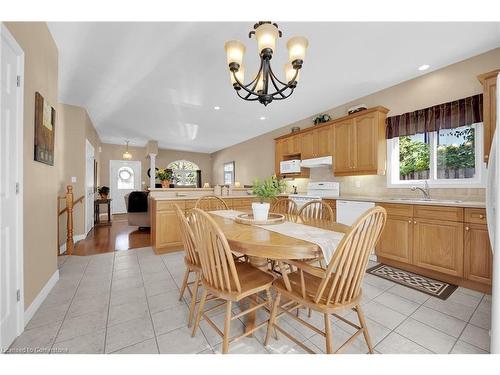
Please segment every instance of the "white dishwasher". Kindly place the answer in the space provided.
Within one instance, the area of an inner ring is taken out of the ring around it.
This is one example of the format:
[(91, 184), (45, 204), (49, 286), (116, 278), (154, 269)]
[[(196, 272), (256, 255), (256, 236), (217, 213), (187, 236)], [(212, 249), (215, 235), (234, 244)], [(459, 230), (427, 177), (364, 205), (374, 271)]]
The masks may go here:
[(336, 200), (336, 211), (337, 216), (336, 221), (339, 223), (347, 225), (351, 225), (363, 214), (371, 208), (375, 206), (375, 202), (354, 201)]

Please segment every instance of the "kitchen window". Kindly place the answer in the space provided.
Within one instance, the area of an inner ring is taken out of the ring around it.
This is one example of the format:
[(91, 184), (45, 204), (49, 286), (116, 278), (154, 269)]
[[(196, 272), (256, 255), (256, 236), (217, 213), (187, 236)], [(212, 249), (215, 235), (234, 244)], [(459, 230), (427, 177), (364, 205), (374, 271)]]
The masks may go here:
[(233, 161), (231, 162), (224, 163), (223, 169), (224, 179), (224, 185), (230, 185), (234, 184), (235, 178), (235, 162)]
[(184, 160), (179, 160), (170, 163), (166, 168), (172, 170), (175, 186), (190, 187), (198, 187), (198, 173), (199, 167), (194, 163), (190, 161)]
[(482, 161), (483, 149), (483, 123), (476, 123), (451, 129), (441, 129), (436, 131), (396, 137), (388, 140), (388, 187), (401, 187), (401, 185), (413, 185), (427, 181), (431, 187), (453, 188), (460, 184), (464, 187), (485, 187), (485, 167)]

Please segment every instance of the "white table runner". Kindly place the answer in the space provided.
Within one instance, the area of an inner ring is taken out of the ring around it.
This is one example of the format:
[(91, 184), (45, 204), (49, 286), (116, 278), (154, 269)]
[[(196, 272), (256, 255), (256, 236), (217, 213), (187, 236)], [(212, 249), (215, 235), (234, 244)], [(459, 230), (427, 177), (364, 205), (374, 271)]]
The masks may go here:
[[(321, 248), (324, 258), (328, 264), (331, 259), (344, 235), (343, 233), (323, 229), (311, 226), (285, 221), (284, 223), (271, 225), (256, 225), (257, 227), (282, 234), (291, 237), (307, 241), (316, 244)], [(216, 211), (211, 211), (210, 213), (226, 218), (234, 220), (234, 218), (244, 212), (234, 210), (220, 210)]]

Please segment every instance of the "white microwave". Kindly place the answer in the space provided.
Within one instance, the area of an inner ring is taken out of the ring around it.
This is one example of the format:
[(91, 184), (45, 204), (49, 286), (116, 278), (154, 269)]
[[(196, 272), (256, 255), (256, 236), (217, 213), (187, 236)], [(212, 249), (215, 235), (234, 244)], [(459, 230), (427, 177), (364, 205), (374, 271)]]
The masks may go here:
[(281, 174), (292, 173), (299, 173), (301, 172), (301, 168), (300, 163), (301, 165), (301, 160), (298, 159), (294, 160), (280, 161), (280, 172)]

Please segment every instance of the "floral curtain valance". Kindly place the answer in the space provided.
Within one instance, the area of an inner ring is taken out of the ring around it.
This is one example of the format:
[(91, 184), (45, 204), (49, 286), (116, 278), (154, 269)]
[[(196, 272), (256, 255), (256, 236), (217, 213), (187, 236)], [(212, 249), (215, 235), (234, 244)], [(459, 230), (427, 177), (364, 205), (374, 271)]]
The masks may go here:
[(401, 136), (407, 136), (422, 133), (437, 131), (444, 129), (451, 129), (475, 123), (482, 122), (483, 116), (483, 95), (480, 94), (446, 103), (441, 104), (391, 117), (386, 118), (387, 130), (387, 139), (390, 139)]

